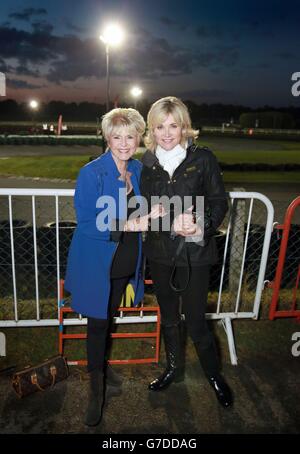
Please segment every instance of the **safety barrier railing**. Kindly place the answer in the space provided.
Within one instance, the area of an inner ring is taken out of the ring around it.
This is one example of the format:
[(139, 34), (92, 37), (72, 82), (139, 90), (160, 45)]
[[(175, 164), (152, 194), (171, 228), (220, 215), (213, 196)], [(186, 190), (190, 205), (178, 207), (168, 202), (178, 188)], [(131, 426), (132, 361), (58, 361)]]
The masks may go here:
[[(269, 315), (269, 319), (273, 320), (276, 318), (295, 317), (300, 320), (300, 309), (297, 309), (297, 295), (299, 286), (300, 274), (300, 225), (293, 225), (292, 222), (297, 208), (300, 209), (300, 196), (293, 200), (287, 209), (283, 225), (276, 224), (275, 227), (282, 235), (275, 277), (273, 281), (268, 283), (268, 287), (273, 289)], [(280, 309), (280, 292), (283, 286), (283, 282), (287, 275), (294, 284), (289, 290), (291, 297), (289, 304), (287, 304), (288, 295), (287, 295), (285, 290), (283, 305), (285, 308)]]
[[(144, 307), (141, 309), (137, 307), (125, 307), (121, 306), (118, 310), (123, 320), (124, 313), (139, 313), (139, 317), (143, 317), (145, 313), (155, 312), (156, 318), (155, 330), (150, 332), (134, 332), (112, 333), (109, 336), (114, 339), (155, 339), (155, 355), (141, 358), (127, 359), (110, 359), (109, 364), (134, 364), (159, 363), (160, 335), (160, 328), (161, 320), (159, 307)], [(65, 314), (72, 314), (74, 312), (70, 306), (66, 305), (67, 301), (64, 296), (64, 281), (61, 279), (60, 286), (60, 302), (59, 319), (60, 323), (59, 328), (59, 354), (64, 355), (65, 340), (87, 339), (87, 333), (65, 333)], [(68, 356), (67, 361), (69, 365), (87, 365), (87, 359), (72, 359)], [(127, 317), (124, 320), (126, 324)]]
[[(73, 204), (74, 189), (13, 189), (7, 188), (0, 191), (0, 327), (59, 326), (60, 280), (64, 277), (68, 248), (76, 225)], [(232, 324), (233, 319), (258, 319), (261, 297), (263, 290), (274, 215), (273, 205), (267, 197), (258, 192), (229, 192), (230, 202), (230, 210), (216, 236), (216, 240), (220, 259), (217, 265), (212, 268), (207, 319), (220, 320), (226, 332), (232, 364), (237, 364), (237, 359)], [(133, 323), (152, 323), (157, 321), (156, 315), (144, 315), (140, 316), (116, 317), (116, 323)], [(80, 316), (66, 319), (63, 325), (86, 325), (86, 320)]]

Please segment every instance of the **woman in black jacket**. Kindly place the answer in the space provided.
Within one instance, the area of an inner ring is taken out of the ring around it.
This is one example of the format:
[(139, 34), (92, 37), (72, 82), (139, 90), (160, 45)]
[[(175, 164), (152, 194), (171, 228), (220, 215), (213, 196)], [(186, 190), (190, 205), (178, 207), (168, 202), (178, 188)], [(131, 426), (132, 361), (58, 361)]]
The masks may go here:
[[(141, 177), (141, 193), (147, 200), (149, 208), (158, 202), (158, 197), (167, 196), (162, 199), (160, 224), (153, 228), (153, 223), (147, 232), (143, 248), (148, 261), (162, 317), (162, 332), (166, 351), (167, 367), (163, 374), (149, 384), (149, 389), (153, 391), (162, 390), (172, 383), (183, 379), (183, 360), (181, 348), (180, 329), (181, 313), (184, 314), (188, 332), (194, 343), (202, 368), (220, 403), (226, 408), (232, 404), (232, 394), (220, 373), (220, 366), (213, 336), (208, 327), (205, 317), (210, 271), (211, 266), (217, 262), (217, 249), (214, 234), (223, 220), (228, 209), (228, 203), (219, 167), (216, 158), (208, 148), (194, 146), (193, 141), (198, 132), (192, 129), (190, 117), (186, 106), (176, 97), (167, 97), (159, 100), (153, 104), (148, 114), (148, 133), (145, 139), (145, 143), (148, 149), (142, 158), (143, 166)], [(178, 200), (182, 202), (185, 197), (191, 203), (178, 213)], [(177, 195), (177, 204), (174, 211), (166, 201)]]

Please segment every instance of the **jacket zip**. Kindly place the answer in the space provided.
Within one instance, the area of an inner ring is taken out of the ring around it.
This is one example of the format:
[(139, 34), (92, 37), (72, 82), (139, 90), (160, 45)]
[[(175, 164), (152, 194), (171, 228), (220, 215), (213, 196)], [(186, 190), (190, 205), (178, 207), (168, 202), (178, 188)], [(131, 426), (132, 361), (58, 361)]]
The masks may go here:
[[(156, 157), (157, 162), (154, 164), (162, 169), (160, 170), (162, 170), (168, 174), (168, 180), (172, 185), (174, 182), (174, 178), (180, 176), (179, 174), (178, 176), (178, 172), (182, 166), (183, 167), (185, 165), (187, 160), (191, 153), (191, 151), (188, 152), (188, 148), (187, 150), (187, 154), (186, 158), (182, 161), (176, 169), (175, 169), (173, 174), (172, 177), (170, 177), (167, 171), (165, 171), (159, 162), (157, 158)], [(151, 167), (153, 168), (153, 164)]]

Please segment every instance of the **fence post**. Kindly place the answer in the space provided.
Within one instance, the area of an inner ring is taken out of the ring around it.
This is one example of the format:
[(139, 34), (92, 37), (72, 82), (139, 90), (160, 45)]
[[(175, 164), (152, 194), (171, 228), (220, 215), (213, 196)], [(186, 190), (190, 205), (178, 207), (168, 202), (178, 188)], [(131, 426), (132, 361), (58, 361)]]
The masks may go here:
[(229, 351), (231, 363), (233, 365), (238, 365), (238, 360), (236, 351), (235, 346), (235, 342), (234, 337), (231, 320), (230, 317), (225, 317), (221, 322), (222, 325), (225, 331), (227, 338)]
[(0, 356), (6, 356), (6, 338), (4, 333), (0, 332)]
[[(238, 199), (234, 199), (232, 206), (232, 211), (231, 215), (232, 217), (232, 230), (231, 239), (230, 254), (229, 277), (229, 292), (236, 293), (239, 285), (240, 273), (243, 259), (244, 239), (245, 214), (245, 200)], [(233, 191), (241, 192), (245, 192), (245, 188), (233, 188)]]

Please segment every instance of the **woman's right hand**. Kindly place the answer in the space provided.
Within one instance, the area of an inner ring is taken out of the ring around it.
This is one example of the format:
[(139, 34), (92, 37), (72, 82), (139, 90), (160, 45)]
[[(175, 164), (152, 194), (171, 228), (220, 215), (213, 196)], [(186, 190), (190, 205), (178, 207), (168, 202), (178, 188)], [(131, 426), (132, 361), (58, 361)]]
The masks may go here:
[(149, 215), (144, 216), (128, 220), (126, 222), (124, 226), (124, 231), (127, 232), (139, 232), (146, 231), (148, 230), (148, 226)]

